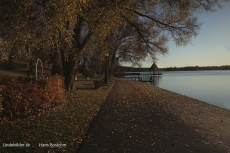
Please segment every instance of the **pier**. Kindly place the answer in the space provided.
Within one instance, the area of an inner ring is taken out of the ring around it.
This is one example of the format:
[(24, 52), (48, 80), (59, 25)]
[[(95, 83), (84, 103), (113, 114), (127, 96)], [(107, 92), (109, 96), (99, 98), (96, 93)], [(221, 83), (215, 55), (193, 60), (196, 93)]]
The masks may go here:
[(148, 72), (130, 72), (126, 73), (128, 72), (124, 73), (126, 72), (115, 74), (114, 76), (118, 78), (118, 79), (121, 78), (131, 80), (137, 80), (143, 82), (154, 82), (154, 77), (158, 76), (162, 76), (162, 73), (159, 72), (159, 69), (155, 63), (153, 63), (151, 67), (150, 67)]
[(135, 80), (143, 82), (152, 82), (154, 81), (154, 77), (158, 76), (162, 76), (162, 73), (153, 73), (149, 72), (151, 73), (122, 73), (114, 75), (119, 79), (122, 78), (120, 79)]

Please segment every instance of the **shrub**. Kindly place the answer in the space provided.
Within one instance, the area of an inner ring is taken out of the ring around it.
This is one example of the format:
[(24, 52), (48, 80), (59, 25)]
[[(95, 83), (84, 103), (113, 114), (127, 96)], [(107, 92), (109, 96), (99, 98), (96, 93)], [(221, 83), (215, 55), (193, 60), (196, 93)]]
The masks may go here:
[(94, 80), (94, 85), (95, 89), (97, 89), (101, 87), (102, 85), (103, 87), (103, 83), (102, 80)]
[(52, 104), (56, 104), (64, 99), (65, 99), (64, 93), (65, 95), (65, 89), (63, 81), (63, 78), (57, 75), (54, 75), (54, 76), (39, 80), (38, 83), (40, 86), (42, 90), (42, 98), (47, 102), (44, 105), (44, 107), (50, 107)]
[(94, 71), (86, 71), (85, 73), (85, 77), (94, 77), (95, 73)]
[(41, 79), (37, 81), (27, 77), (8, 78), (4, 78), (3, 77), (2, 82), (4, 86), (0, 92), (2, 95), (2, 101), (3, 113), (9, 113), (15, 116), (17, 112), (21, 115), (25, 115), (27, 116), (31, 114), (37, 113), (42, 109), (53, 107), (61, 103), (65, 102), (65, 95), (64, 97), (65, 92), (63, 82), (63, 78), (59, 76), (56, 75), (45, 79)]

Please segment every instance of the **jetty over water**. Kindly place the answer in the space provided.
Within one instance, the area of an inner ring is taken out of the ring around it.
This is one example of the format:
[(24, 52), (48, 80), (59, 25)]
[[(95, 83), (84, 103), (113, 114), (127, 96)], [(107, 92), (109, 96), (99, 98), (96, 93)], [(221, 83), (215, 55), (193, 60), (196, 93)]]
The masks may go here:
[(149, 67), (149, 72), (141, 72), (143, 73), (137, 72), (130, 72), (115, 74), (115, 77), (131, 80), (137, 80), (143, 82), (154, 82), (154, 77), (158, 76), (162, 76), (162, 73), (159, 72), (159, 69), (155, 63), (154, 62), (150, 68)]
[(147, 72), (143, 73), (138, 73), (132, 72), (130, 73), (124, 73), (116, 74), (115, 77), (123, 79), (131, 80), (135, 80), (143, 82), (153, 82), (154, 80), (153, 78), (157, 76), (162, 76), (162, 73), (158, 72), (150, 73), (152, 72), (146, 73)]

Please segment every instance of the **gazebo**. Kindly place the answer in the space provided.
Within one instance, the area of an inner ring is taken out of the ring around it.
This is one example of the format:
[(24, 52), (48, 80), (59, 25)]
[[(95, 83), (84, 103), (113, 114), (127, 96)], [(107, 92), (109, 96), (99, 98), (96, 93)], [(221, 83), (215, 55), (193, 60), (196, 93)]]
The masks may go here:
[(151, 71), (149, 72), (154, 71), (152, 72), (157, 71), (158, 71), (158, 75), (159, 73), (159, 69), (155, 63), (153, 63), (149, 70)]

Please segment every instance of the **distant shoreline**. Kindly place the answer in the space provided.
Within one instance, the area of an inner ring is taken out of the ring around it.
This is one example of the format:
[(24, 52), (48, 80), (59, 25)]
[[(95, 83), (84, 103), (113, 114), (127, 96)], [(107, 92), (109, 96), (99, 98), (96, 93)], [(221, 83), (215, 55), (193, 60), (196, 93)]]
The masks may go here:
[[(170, 67), (162, 68), (158, 68), (159, 71), (190, 71), (211, 70), (230, 70), (230, 65), (225, 65), (223, 66), (194, 66), (178, 67)], [(118, 67), (121, 73), (122, 72), (141, 72), (150, 71), (150, 68), (140, 68), (130, 67), (120, 66)]]
[(162, 71), (218, 71), (222, 70), (220, 71), (230, 70), (230, 69), (218, 69), (220, 70), (216, 69), (211, 70), (205, 69), (201, 70), (159, 70)]

